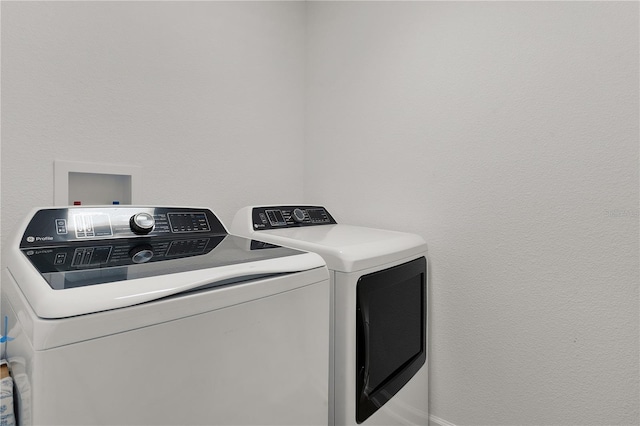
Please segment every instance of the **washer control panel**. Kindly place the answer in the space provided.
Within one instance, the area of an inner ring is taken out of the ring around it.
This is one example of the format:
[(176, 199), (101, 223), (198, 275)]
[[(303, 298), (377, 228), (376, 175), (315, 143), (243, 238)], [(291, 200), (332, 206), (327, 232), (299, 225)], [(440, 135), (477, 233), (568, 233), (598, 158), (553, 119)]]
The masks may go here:
[(261, 230), (287, 228), (296, 227), (335, 224), (337, 223), (324, 207), (316, 206), (267, 206), (263, 207), (254, 207), (252, 211), (253, 230)]
[(161, 207), (105, 206), (103, 207), (76, 207), (44, 209), (37, 212), (28, 225), (21, 241), (20, 248), (30, 248), (55, 245), (76, 241), (88, 241), (120, 238), (141, 237), (151, 238), (158, 237), (200, 235), (204, 234), (227, 235), (226, 230), (217, 217), (208, 209), (172, 207)]

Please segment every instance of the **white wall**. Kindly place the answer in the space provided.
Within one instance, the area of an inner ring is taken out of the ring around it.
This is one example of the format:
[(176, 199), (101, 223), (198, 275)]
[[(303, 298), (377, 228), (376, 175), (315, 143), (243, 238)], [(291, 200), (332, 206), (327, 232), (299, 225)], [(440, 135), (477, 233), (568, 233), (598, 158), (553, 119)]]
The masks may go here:
[(429, 245), (432, 270), (431, 410), (435, 416), (455, 424), (514, 425), (639, 424), (639, 274), (638, 3), (569, 2), (313, 2), (308, 9), (308, 98), (305, 196), (307, 201), (326, 205), (341, 221), (416, 232), (424, 236)]
[(305, 3), (287, 2), (2, 2), (2, 241), (32, 207), (53, 204), (53, 161), (62, 160), (143, 166), (143, 198), (137, 203), (211, 206), (227, 223), (244, 204), (302, 199), (303, 151)]

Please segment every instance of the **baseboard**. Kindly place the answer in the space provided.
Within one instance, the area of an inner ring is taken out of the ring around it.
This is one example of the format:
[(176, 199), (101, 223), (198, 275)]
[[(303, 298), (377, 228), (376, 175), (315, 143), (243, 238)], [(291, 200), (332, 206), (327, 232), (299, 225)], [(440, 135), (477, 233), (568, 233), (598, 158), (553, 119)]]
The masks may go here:
[(432, 426), (456, 426), (456, 425), (433, 415), (429, 415), (429, 425)]

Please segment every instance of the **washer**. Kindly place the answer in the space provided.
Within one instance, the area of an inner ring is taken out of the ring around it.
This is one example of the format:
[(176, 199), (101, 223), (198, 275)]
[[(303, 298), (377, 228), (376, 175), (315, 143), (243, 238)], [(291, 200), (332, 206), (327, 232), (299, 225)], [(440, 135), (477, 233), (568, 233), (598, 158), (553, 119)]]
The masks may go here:
[(329, 310), (330, 296), (328, 271), (321, 256), (229, 235), (219, 219), (207, 208), (111, 206), (107, 207), (47, 208), (32, 211), (16, 234), (11, 246), (6, 248), (6, 267), (2, 272), (2, 316), (7, 325), (2, 332), (2, 355), (8, 359), (15, 386), (14, 394), (20, 425), (42, 424), (231, 425), (327, 425), (329, 353)]
[(332, 291), (330, 393), (329, 423), (341, 426), (358, 424), (391, 426), (408, 424), (427, 425), (429, 416), (428, 403), (428, 305), (427, 248), (424, 240), (418, 235), (339, 224), (324, 207), (304, 205), (252, 206), (241, 209), (236, 215), (230, 229), (230, 233), (270, 243), (318, 253), (324, 258), (330, 271)]

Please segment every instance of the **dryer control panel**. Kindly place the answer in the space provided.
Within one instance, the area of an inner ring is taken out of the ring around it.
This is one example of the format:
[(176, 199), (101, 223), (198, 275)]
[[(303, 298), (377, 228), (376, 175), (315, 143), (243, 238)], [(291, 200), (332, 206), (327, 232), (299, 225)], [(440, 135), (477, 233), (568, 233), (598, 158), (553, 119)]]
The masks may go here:
[(201, 208), (112, 206), (101, 206), (99, 207), (71, 207), (38, 210), (27, 226), (21, 241), (20, 248), (28, 248), (43, 247), (72, 242), (103, 240), (121, 238), (144, 237), (148, 238), (184, 236), (209, 234), (218, 235), (227, 235), (226, 229), (210, 209)]
[(254, 207), (252, 213), (253, 230), (260, 230), (275, 229), (308, 226), (325, 225), (337, 223), (325, 208), (320, 206), (266, 206), (264, 207)]

